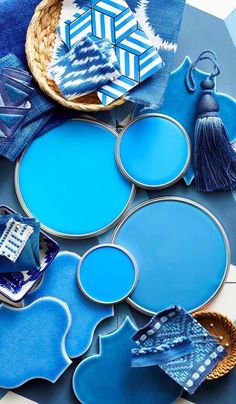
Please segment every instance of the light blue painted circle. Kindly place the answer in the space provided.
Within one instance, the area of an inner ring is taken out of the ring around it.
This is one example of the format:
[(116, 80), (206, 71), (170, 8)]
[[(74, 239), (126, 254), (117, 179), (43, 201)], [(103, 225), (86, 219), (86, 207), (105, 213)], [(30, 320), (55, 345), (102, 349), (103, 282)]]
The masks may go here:
[(137, 185), (145, 188), (162, 188), (170, 185), (182, 177), (186, 171), (188, 167), (190, 159), (190, 142), (187, 134), (183, 127), (176, 121), (164, 115), (158, 114), (150, 114), (138, 118), (132, 122), (124, 131), (122, 135), (117, 141), (117, 153), (116, 155), (118, 164), (121, 170), (126, 177)]
[(129, 254), (129, 253), (120, 247), (112, 245), (100, 245), (89, 250), (82, 258), (78, 268), (78, 283), (83, 293), (92, 300), (100, 303), (109, 304), (118, 302), (125, 299), (133, 290), (137, 281), (137, 269), (133, 258)]
[(209, 301), (219, 289), (223, 282), (230, 260), (230, 255), (228, 241), (223, 229), (219, 222), (209, 212), (199, 205), (191, 201), (180, 198), (171, 198), (167, 197), (149, 201), (133, 209), (119, 225), (113, 234), (112, 241), (128, 249), (135, 258), (139, 269), (139, 281), (136, 288), (127, 300), (136, 308), (148, 314), (153, 314), (169, 306), (177, 304), (189, 311), (196, 310)]
[(40, 137), (34, 140), (23, 155), (16, 170), (16, 187), (19, 199), (25, 211), (34, 216), (42, 223), (44, 229), (56, 235), (72, 237), (88, 237), (105, 231), (122, 215), (128, 206), (134, 190), (129, 182), (123, 178), (118, 169), (115, 160), (115, 151), (116, 137), (113, 131), (100, 124), (84, 120), (71, 120), (49, 131)]

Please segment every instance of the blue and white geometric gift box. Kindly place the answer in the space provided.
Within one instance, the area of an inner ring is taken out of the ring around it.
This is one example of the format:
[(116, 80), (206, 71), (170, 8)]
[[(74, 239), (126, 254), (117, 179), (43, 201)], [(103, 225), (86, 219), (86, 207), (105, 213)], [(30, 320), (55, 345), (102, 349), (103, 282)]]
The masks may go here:
[(107, 38), (113, 43), (118, 61), (120, 65), (121, 76), (112, 82), (100, 88), (97, 94), (102, 103), (106, 105), (123, 96), (142, 81), (154, 74), (163, 66), (163, 61), (155, 48), (143, 30), (139, 26), (136, 18), (124, 0), (91, 0), (88, 6), (78, 9), (76, 13), (68, 20), (64, 21), (60, 21), (60, 25), (58, 31), (62, 39), (69, 49), (78, 41), (86, 35), (91, 36), (94, 41)]

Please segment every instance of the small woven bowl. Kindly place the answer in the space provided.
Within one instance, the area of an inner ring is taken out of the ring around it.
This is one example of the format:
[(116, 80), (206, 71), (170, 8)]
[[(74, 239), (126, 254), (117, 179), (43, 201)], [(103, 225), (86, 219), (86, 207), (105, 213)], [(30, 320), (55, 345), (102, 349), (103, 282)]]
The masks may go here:
[[(219, 313), (207, 311), (200, 311), (193, 314), (193, 317), (214, 337), (221, 343), (228, 352), (228, 355), (225, 356), (222, 361), (220, 361), (210, 374), (207, 376), (207, 380), (214, 380), (221, 377), (225, 375), (233, 369), (236, 365), (236, 327), (231, 320), (230, 320), (225, 316)], [(223, 340), (218, 339), (219, 336), (223, 336)], [(210, 325), (213, 324), (213, 327)], [(225, 345), (228, 344), (228, 346)]]
[(47, 68), (51, 60), (51, 56), (56, 36), (56, 29), (59, 20), (61, 8), (61, 0), (43, 0), (36, 8), (32, 19), (28, 28), (26, 39), (26, 54), (29, 67), (40, 88), (50, 97), (65, 107), (88, 112), (93, 111), (107, 110), (123, 104), (126, 101), (123, 99), (119, 99), (105, 107), (94, 93), (89, 94), (70, 101), (65, 99), (60, 93), (54, 81), (47, 78)]

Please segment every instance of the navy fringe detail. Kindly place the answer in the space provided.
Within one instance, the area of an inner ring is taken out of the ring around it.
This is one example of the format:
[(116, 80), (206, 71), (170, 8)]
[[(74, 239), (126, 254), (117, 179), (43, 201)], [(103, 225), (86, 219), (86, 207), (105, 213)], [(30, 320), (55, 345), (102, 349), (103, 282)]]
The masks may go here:
[(226, 129), (220, 117), (216, 116), (206, 116), (198, 118), (195, 128), (194, 166), (195, 172), (195, 184), (197, 191), (208, 192), (219, 190), (232, 190), (236, 188), (236, 153), (230, 143)]

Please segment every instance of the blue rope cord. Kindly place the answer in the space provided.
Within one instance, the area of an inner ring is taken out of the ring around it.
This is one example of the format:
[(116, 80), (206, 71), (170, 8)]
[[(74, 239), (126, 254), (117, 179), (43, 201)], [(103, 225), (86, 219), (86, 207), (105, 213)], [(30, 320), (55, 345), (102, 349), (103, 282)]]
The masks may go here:
[(187, 89), (191, 92), (195, 92), (196, 88), (196, 85), (194, 77), (194, 71), (198, 65), (201, 61), (208, 60), (212, 62), (213, 64), (213, 72), (209, 74), (209, 78), (211, 79), (219, 75), (220, 73), (220, 69), (217, 61), (217, 57), (215, 52), (210, 50), (206, 50), (202, 52), (201, 52), (199, 56), (191, 63), (187, 71), (185, 78)]

